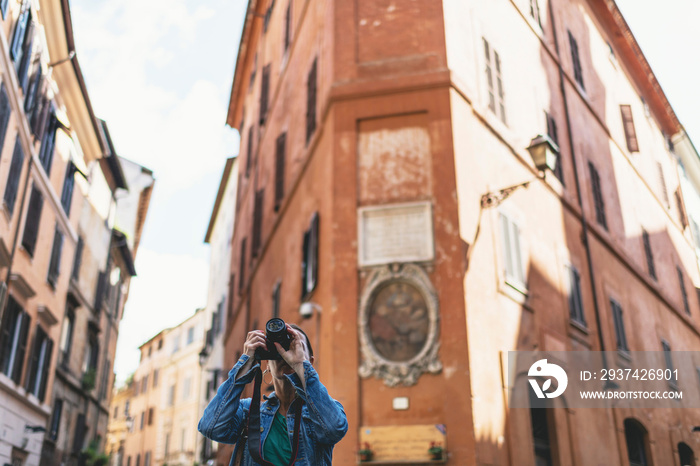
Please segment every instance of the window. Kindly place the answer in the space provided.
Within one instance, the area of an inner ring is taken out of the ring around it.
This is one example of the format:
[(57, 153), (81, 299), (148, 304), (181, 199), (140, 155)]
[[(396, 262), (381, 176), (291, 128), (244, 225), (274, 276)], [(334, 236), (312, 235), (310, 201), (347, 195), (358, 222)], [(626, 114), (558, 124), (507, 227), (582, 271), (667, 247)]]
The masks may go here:
[(253, 216), (253, 227), (252, 242), (251, 259), (258, 257), (260, 251), (261, 245), (262, 215), (263, 215), (264, 189), (261, 189), (256, 192)]
[(506, 282), (517, 287), (526, 287), (524, 270), (522, 257), (520, 235), (520, 229), (517, 223), (507, 216), (504, 212), (499, 213), (503, 256), (503, 264), (505, 279)]
[(620, 107), (623, 125), (627, 146), (629, 152), (639, 152), (638, 142), (637, 139), (636, 132), (633, 120), (632, 110), (630, 105), (620, 105)]
[(286, 132), (280, 135), (276, 140), (275, 174), (275, 185), (274, 210), (278, 212), (284, 197), (284, 184), (285, 168), (286, 146)]
[(250, 174), (250, 170), (252, 162), (252, 151), (254, 132), (254, 128), (252, 125), (249, 129), (248, 134), (247, 147), (246, 160), (245, 177), (248, 178)]
[(25, 95), (24, 104), (25, 114), (30, 124), (31, 124), (32, 115), (37, 107), (37, 104), (39, 100), (39, 93), (43, 84), (42, 73), (42, 69), (41, 64), (37, 65), (29, 83), (29, 88)]
[(569, 298), (570, 319), (586, 327), (586, 324), (582, 302), (582, 296), (580, 280), (580, 275), (578, 271), (573, 265), (567, 266), (569, 279)]
[[(546, 112), (545, 113), (547, 128), (547, 133), (551, 140), (559, 147), (558, 133), (557, 128), (556, 121), (553, 116)], [(557, 159), (554, 172), (555, 176), (563, 183), (562, 157), (560, 152), (559, 156)]]
[(530, 403), (530, 414), (535, 460), (535, 465), (540, 466), (552, 466), (552, 448), (550, 435), (550, 420), (546, 402), (537, 398), (532, 391), (529, 391)]
[(67, 310), (62, 329), (61, 338), (59, 344), (59, 350), (60, 364), (67, 366), (69, 363), (70, 354), (72, 345), (75, 320), (75, 311), (74, 313), (75, 306), (69, 302), (66, 304)]
[(77, 454), (83, 449), (84, 444), (84, 440), (87, 427), (85, 423), (86, 419), (85, 414), (79, 413), (76, 420), (73, 447), (73, 452)]
[(24, 44), (28, 29), (28, 26), (31, 22), (30, 2), (23, 0), (20, 14), (16, 23), (10, 44), (10, 56), (17, 67), (17, 65), (21, 59), (24, 49)]
[(144, 466), (151, 466), (151, 452), (149, 451), (148, 453), (147, 451), (145, 455)]
[(42, 208), (43, 208), (43, 196), (40, 190), (33, 186), (29, 202), (22, 241), (22, 247), (26, 250), (29, 255), (33, 257), (38, 235), (39, 226)]
[(504, 101), (504, 90), (502, 77), (500, 56), (484, 37), (482, 38), (484, 46), (486, 80), (488, 92), (489, 109), (500, 118), (503, 123), (506, 124), (505, 106)]
[(190, 327), (188, 330), (187, 335), (187, 345), (191, 344), (194, 340), (194, 327)]
[(52, 105), (51, 111), (45, 133), (43, 135), (42, 142), (39, 154), (39, 159), (48, 177), (51, 169), (55, 145), (56, 134), (59, 124), (55, 114), (55, 110)]
[(272, 0), (266, 11), (264, 18), (263, 29), (263, 33), (266, 33), (268, 29), (271, 16), (275, 1), (276, 0)]
[(15, 63), (17, 71), (18, 80), (20, 87), (26, 95), (29, 68), (32, 61), (32, 54), (35, 23), (32, 21), (31, 10), (27, 7), (27, 21), (23, 36), (21, 39), (21, 52), (15, 59)]
[(41, 326), (37, 325), (35, 333), (32, 354), (29, 364), (28, 377), (26, 387), (27, 391), (37, 397), (40, 401), (44, 401), (53, 346), (53, 342), (48, 336)]
[(245, 270), (246, 248), (247, 238), (243, 238), (241, 242), (240, 256), (239, 267), (239, 295), (243, 293), (243, 290), (245, 286)]
[(21, 381), (26, 351), (28, 333), (30, 321), (30, 317), (10, 294), (3, 317), (0, 329), (0, 371), (12, 379), (15, 383), (19, 385)]
[(591, 161), (588, 162), (591, 182), (591, 186), (593, 197), (596, 216), (597, 223), (607, 230), (608, 229), (605, 211), (605, 205), (601, 187), (600, 178), (598, 171)]
[(568, 33), (569, 42), (571, 54), (575, 81), (580, 85), (581, 89), (585, 89), (583, 79), (581, 64), (580, 60), (579, 51), (576, 39), (572, 35), (571, 31), (567, 31)]
[(11, 115), (11, 108), (9, 99), (6, 88), (3, 81), (0, 85), (0, 151), (4, 146), (4, 142), (9, 122)]
[(168, 394), (168, 406), (172, 406), (174, 405), (175, 395), (175, 384), (174, 384), (170, 386)]
[(691, 447), (685, 443), (681, 442), (678, 445), (678, 449), (680, 460), (681, 466), (695, 466), (696, 464), (695, 459), (695, 455)]
[(661, 341), (663, 353), (664, 351), (664, 356), (666, 367), (670, 372), (673, 376), (668, 380), (669, 386), (673, 389), (678, 389), (677, 381), (674, 377), (674, 366), (672, 358), (671, 349), (670, 345), (667, 341), (663, 340)]
[[(4, 194), (4, 200), (5, 206), (11, 217), (13, 213), (18, 191), (24, 158), (24, 153), (19, 136), (16, 139), (6, 186)], [(0, 149), (2, 148), (2, 144), (0, 141)]]
[(158, 342), (157, 350), (161, 350), (163, 345), (163, 341), (161, 338)]
[(317, 58), (315, 58), (310, 69), (307, 80), (307, 100), (306, 123), (306, 144), (308, 145), (316, 128), (316, 116), (317, 94)]
[(137, 454), (136, 459), (135, 466), (141, 466), (140, 463), (140, 454)]
[(648, 466), (647, 460), (646, 431), (643, 426), (633, 419), (628, 418), (624, 422), (626, 443), (627, 445), (628, 457), (630, 466)]
[(685, 313), (690, 315), (689, 301), (685, 285), (684, 276), (683, 271), (679, 265), (676, 268), (679, 281), (680, 289)]
[(540, 10), (538, 2), (538, 0), (530, 0), (530, 15), (537, 23), (540, 27), (542, 27), (540, 14)]
[(64, 236), (58, 227), (58, 225), (56, 225), (52, 250), (47, 280), (51, 287), (54, 288), (60, 272), (60, 265), (62, 248)]
[(278, 281), (274, 287), (272, 295), (272, 317), (279, 317), (280, 313), (280, 301), (281, 281)]
[(269, 102), (270, 73), (270, 65), (268, 64), (263, 67), (261, 86), (260, 105), (260, 111), (259, 122), (260, 126), (264, 126), (266, 119), (268, 110)]
[(611, 298), (610, 302), (612, 311), (615, 330), (616, 337), (616, 341), (617, 351), (628, 352), (629, 350), (627, 342), (623, 319), (623, 313), (621, 305)]
[(646, 230), (642, 229), (642, 235), (643, 243), (649, 275), (655, 280), (657, 280), (655, 269), (655, 265), (650, 240), (650, 236)]
[(73, 264), (71, 277), (76, 281), (78, 281), (79, 277), (80, 268), (81, 266), (84, 243), (83, 239), (79, 235), (77, 244)]
[(142, 412), (140, 418), (140, 430), (142, 430), (144, 429), (145, 421), (145, 412)]
[(146, 393), (148, 390), (148, 374), (142, 378), (141, 383), (142, 384), (141, 393)]
[(254, 84), (256, 76), (257, 68), (257, 62), (258, 54), (256, 53), (253, 60), (252, 68), (249, 81), (249, 91), (251, 90)]
[(679, 187), (674, 193), (677, 208), (678, 210), (679, 220), (683, 230), (688, 226), (688, 221), (681, 193)]
[(302, 301), (310, 293), (314, 290), (317, 283), (318, 271), (318, 252), (319, 230), (319, 218), (318, 213), (314, 213), (309, 229), (304, 232), (302, 254), (302, 275), (301, 279), (302, 293), (301, 292)]
[[(98, 363), (99, 346), (96, 333), (93, 331), (89, 331), (88, 338), (88, 342), (84, 356), (82, 370), (84, 374), (90, 371), (96, 371)], [(139, 384), (135, 382), (135, 390), (136, 392)]]
[(164, 456), (166, 460), (169, 453), (170, 437), (170, 433), (166, 433), (165, 439), (164, 452)]
[(61, 197), (61, 204), (67, 217), (70, 215), (70, 211), (73, 192), (75, 178), (76, 168), (73, 163), (69, 162), (66, 169), (63, 187)]
[(152, 381), (153, 388), (156, 388), (158, 384), (159, 369), (154, 369), (153, 374), (153, 383)]
[(690, 227), (691, 225), (691, 230), (695, 245), (696, 248), (700, 249), (700, 228), (694, 218), (690, 217), (689, 219)]
[(291, 4), (291, 0), (290, 1), (286, 9), (285, 18), (284, 43), (284, 51), (286, 52), (289, 48), (291, 41)]
[(148, 424), (149, 426), (153, 425), (154, 415), (154, 408), (152, 407), (150, 407), (148, 411)]
[(180, 347), (180, 337), (181, 336), (177, 335), (173, 337), (173, 348), (172, 353), (174, 353), (178, 351)]
[(63, 401), (59, 398), (57, 398), (54, 403), (54, 406), (49, 429), (48, 436), (51, 441), (56, 442), (58, 438), (59, 431), (62, 412)]

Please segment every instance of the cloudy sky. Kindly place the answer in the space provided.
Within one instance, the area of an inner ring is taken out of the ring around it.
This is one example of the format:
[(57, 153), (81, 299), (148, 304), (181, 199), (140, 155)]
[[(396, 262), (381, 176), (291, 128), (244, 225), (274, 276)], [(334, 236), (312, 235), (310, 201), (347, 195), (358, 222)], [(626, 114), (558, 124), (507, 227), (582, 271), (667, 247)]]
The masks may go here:
[[(238, 153), (238, 132), (225, 126), (225, 118), (246, 0), (71, 0), (77, 51), (96, 114), (107, 121), (118, 153), (153, 170), (157, 179), (141, 245), (136, 261), (138, 277), (134, 279), (121, 328), (115, 366), (119, 382), (138, 366), (138, 346), (163, 328), (177, 324), (205, 304), (208, 268), (208, 249), (203, 240), (225, 159)], [(697, 0), (667, 0), (661, 9), (653, 0), (616, 0), (676, 112), (696, 144), (700, 144), (700, 89), (696, 82), (700, 69), (698, 60), (700, 4)]]

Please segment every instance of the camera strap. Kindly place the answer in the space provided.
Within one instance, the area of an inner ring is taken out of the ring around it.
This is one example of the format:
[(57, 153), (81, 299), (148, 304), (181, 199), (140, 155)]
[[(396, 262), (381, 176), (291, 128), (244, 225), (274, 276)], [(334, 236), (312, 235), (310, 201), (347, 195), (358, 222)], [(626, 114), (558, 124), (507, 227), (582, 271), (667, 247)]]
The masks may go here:
[[(265, 466), (274, 466), (273, 464), (263, 459), (263, 455), (261, 442), (260, 413), (260, 407), (262, 372), (260, 367), (255, 368), (255, 382), (253, 395), (249, 412), (248, 429), (248, 449), (251, 456), (255, 462)], [(294, 429), (292, 451), (289, 466), (294, 465), (298, 453), (301, 416), (302, 400), (298, 399), (295, 404), (293, 412), (294, 416)]]

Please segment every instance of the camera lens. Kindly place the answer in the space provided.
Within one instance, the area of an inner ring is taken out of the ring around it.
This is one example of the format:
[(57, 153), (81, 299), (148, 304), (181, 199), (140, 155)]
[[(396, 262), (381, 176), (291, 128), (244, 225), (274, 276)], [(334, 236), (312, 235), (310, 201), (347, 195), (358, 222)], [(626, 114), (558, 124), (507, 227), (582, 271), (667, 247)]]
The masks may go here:
[(269, 321), (268, 322), (266, 326), (266, 331), (270, 333), (276, 334), (280, 332), (281, 331), (286, 329), (286, 326), (283, 320), (278, 318), (274, 318)]

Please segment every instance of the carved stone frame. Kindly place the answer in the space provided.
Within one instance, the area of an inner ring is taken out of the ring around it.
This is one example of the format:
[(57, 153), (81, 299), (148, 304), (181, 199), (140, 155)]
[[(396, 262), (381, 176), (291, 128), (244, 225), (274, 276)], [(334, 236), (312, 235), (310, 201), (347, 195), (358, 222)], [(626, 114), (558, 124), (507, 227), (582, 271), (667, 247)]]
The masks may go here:
[[(414, 385), (423, 373), (439, 373), (442, 369), (442, 364), (438, 358), (439, 340), (439, 307), (437, 294), (427, 275), (420, 266), (413, 264), (398, 265), (393, 264), (389, 266), (383, 266), (372, 270), (363, 290), (360, 302), (358, 324), (362, 361), (359, 368), (359, 375), (364, 378), (372, 376), (382, 379), (387, 386), (393, 387), (399, 385), (409, 386)], [(408, 361), (397, 362), (388, 360), (378, 353), (372, 342), (369, 330), (369, 308), (373, 300), (382, 287), (393, 282), (402, 282), (407, 283), (417, 288), (426, 302), (429, 318), (428, 337), (423, 347), (417, 355)]]

